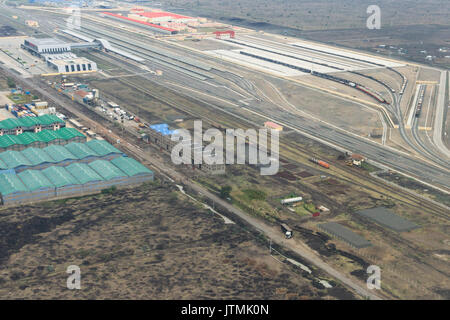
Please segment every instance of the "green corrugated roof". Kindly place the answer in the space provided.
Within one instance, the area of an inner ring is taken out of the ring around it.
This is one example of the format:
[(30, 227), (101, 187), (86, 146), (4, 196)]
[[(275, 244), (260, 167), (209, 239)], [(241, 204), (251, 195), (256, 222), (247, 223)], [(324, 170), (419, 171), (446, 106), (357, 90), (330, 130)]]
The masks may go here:
[(4, 136), (0, 136), (0, 148), (6, 148), (12, 145), (18, 144), (17, 143), (18, 140), (17, 140), (16, 136), (10, 135), (2, 135)]
[(51, 145), (43, 149), (50, 157), (54, 159), (55, 162), (61, 162), (67, 160), (78, 160), (78, 158), (70, 152), (64, 147), (59, 145)]
[(70, 185), (75, 185), (79, 184), (78, 180), (69, 173), (65, 168), (57, 166), (51, 166), (41, 171), (55, 187), (62, 187)]
[(60, 135), (57, 134), (57, 131), (49, 130), (44, 130), (36, 134), (39, 138), (42, 141), (47, 143), (54, 140), (59, 139), (61, 139)]
[(82, 137), (86, 137), (77, 130), (73, 128), (67, 128), (65, 127), (55, 131), (51, 130), (44, 130), (38, 133), (25, 132), (25, 133), (18, 135), (6, 135), (0, 136), (0, 148), (6, 148), (16, 144), (23, 145), (28, 145), (33, 142), (38, 141), (47, 143), (52, 141), (56, 139), (69, 140), (77, 136)]
[(17, 138), (18, 143), (16, 144), (27, 145), (37, 141), (42, 141), (36, 133), (26, 132), (22, 134), (16, 136)]
[(78, 129), (65, 127), (56, 131), (60, 136), (62, 139), (67, 140), (78, 136), (79, 137), (86, 137), (81, 133), (77, 130)]
[(38, 123), (42, 125), (50, 125), (55, 123), (59, 123), (64, 124), (65, 122), (61, 119), (55, 115), (49, 114), (44, 115), (39, 117), (36, 117)]
[(38, 165), (44, 163), (55, 163), (56, 161), (46, 152), (42, 149), (32, 147), (23, 150), (20, 152), (33, 166)]
[(0, 170), (4, 170), (9, 169), (7, 165), (0, 159)]
[(66, 123), (55, 115), (42, 115), (44, 116), (34, 117), (12, 118), (7, 119), (0, 122), (0, 129), (11, 130), (20, 127), (25, 128), (32, 127), (36, 125), (50, 125), (56, 123)]
[(148, 174), (153, 172), (147, 168), (143, 165), (134, 159), (133, 158), (125, 157), (118, 157), (112, 160), (111, 159), (111, 163), (127, 174), (127, 175), (131, 177), (140, 174)]
[(82, 184), (95, 181), (102, 181), (104, 180), (99, 174), (86, 164), (84, 163), (74, 163), (64, 168)]
[(66, 145), (65, 144), (65, 148), (69, 150), (72, 154), (78, 157), (78, 159), (84, 159), (90, 156), (99, 156), (95, 151), (90, 148), (84, 143), (73, 142)]
[(19, 178), (14, 174), (10, 174), (6, 173), (8, 174), (0, 174), (0, 193), (3, 195), (7, 195), (18, 192), (24, 192), (28, 191), (27, 187), (23, 184)]
[(17, 151), (12, 151), (11, 150), (0, 153), (0, 159), (7, 165), (9, 169), (13, 169), (22, 166), (29, 166), (31, 165), (30, 161), (19, 152)]
[(2, 121), (0, 121), (0, 129), (10, 130), (21, 126), (21, 122), (16, 118), (10, 118)]
[(122, 177), (127, 177), (127, 175), (117, 167), (105, 160), (97, 160), (93, 162), (88, 165), (106, 180), (111, 180), (115, 178)]
[(69, 140), (77, 136), (84, 137), (86, 137), (84, 135), (77, 130), (73, 128), (69, 128), (65, 127), (55, 131), (51, 130), (44, 130), (36, 134), (43, 142), (48, 142), (52, 141), (56, 139)]
[(86, 145), (97, 153), (98, 155), (103, 156), (114, 153), (122, 153), (121, 151), (116, 148), (106, 141), (104, 140), (99, 140), (95, 139), (87, 142)]
[(29, 191), (33, 191), (45, 188), (54, 188), (54, 186), (42, 172), (37, 170), (25, 170), (17, 175), (23, 183), (25, 185), (26, 185)]

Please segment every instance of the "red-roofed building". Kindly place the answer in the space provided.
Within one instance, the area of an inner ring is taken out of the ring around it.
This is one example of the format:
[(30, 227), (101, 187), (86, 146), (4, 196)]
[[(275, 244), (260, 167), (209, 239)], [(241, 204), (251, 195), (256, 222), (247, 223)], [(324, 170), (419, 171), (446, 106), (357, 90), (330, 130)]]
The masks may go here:
[(135, 12), (135, 13), (140, 15), (141, 16), (146, 17), (148, 22), (153, 23), (169, 22), (170, 21), (182, 23), (196, 22), (197, 18), (190, 17), (168, 12)]
[(228, 31), (217, 31), (213, 33), (215, 34), (217, 39), (231, 38), (235, 38), (235, 31), (230, 30)]
[(273, 129), (277, 131), (282, 131), (283, 129), (283, 127), (282, 126), (277, 124), (273, 122), (268, 121), (264, 123), (264, 127), (269, 129)]
[(174, 29), (168, 28), (158, 25), (130, 18), (120, 15), (108, 12), (101, 12), (104, 14), (110, 16), (114, 18), (122, 19), (129, 22), (141, 24), (147, 27), (153, 31), (168, 34), (174, 34), (178, 33), (178, 31)]

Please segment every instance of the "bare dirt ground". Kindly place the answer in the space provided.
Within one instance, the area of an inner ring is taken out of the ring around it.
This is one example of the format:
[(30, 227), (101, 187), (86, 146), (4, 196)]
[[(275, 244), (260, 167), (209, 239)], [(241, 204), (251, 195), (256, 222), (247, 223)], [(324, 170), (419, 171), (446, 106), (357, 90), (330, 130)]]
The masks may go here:
[[(328, 291), (313, 286), (312, 281), (270, 257), (269, 250), (262, 245), (253, 234), (235, 224), (224, 224), (222, 219), (196, 206), (179, 193), (166, 187), (155, 184), (132, 189), (118, 190), (111, 194), (103, 194), (5, 209), (0, 211), (0, 296), (5, 299), (210, 299), (308, 299), (315, 298), (334, 299), (333, 294), (343, 298), (352, 298), (351, 294), (340, 286)], [(78, 265), (81, 269), (81, 290), (67, 290), (66, 285), (68, 265)]]

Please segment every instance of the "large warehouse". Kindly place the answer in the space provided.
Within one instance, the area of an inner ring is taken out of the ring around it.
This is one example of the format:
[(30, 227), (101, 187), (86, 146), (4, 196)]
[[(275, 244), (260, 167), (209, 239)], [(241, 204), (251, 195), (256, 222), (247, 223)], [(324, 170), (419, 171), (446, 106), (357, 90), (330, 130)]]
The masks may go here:
[(165, 27), (155, 24), (144, 21), (134, 19), (126, 17), (116, 14), (108, 12), (104, 12), (102, 13), (106, 15), (113, 19), (120, 20), (124, 22), (127, 22), (131, 24), (140, 24), (141, 26), (154, 32), (166, 34), (177, 34), (178, 32), (177, 30)]
[(57, 197), (70, 197), (99, 192), (104, 189), (114, 186), (120, 187), (124, 186), (135, 185), (154, 180), (154, 173), (134, 159), (127, 157), (118, 157), (110, 161), (104, 160), (97, 160), (90, 163), (72, 163), (66, 167), (56, 166), (50, 166), (42, 170), (26, 170), (17, 174), (13, 173), (0, 173), (0, 193), (1, 203), (5, 205), (11, 205), (31, 202), (45, 200)]
[(36, 133), (27, 132), (17, 135), (6, 135), (0, 136), (0, 152), (11, 150), (19, 151), (29, 147), (43, 148), (52, 144), (65, 145), (71, 142), (86, 142), (86, 136), (85, 136), (74, 128), (65, 127), (55, 131), (46, 130)]
[(25, 132), (38, 132), (44, 130), (59, 130), (61, 127), (65, 127), (65, 122), (59, 118), (55, 115), (48, 114), (46, 115), (35, 117), (11, 118), (0, 121), (0, 136), (7, 135), (16, 135)]
[(125, 156), (125, 154), (104, 140), (92, 140), (86, 143), (72, 142), (63, 146), (59, 145), (51, 145), (42, 149), (33, 147), (27, 148), (21, 151), (16, 151), (10, 150), (0, 153), (0, 171), (5, 170), (9, 171), (13, 170), (17, 173), (27, 170), (41, 170), (51, 166), (66, 166), (75, 163), (89, 163), (98, 160), (111, 160), (117, 157)]

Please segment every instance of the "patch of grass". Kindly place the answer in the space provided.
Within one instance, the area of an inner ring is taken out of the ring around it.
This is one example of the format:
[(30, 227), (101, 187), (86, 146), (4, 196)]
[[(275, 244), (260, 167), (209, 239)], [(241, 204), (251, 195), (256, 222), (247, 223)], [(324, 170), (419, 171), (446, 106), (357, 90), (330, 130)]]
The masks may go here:
[(247, 198), (249, 200), (259, 200), (264, 201), (266, 198), (266, 193), (263, 191), (255, 189), (245, 189), (244, 191), (243, 189), (244, 197)]
[(380, 170), (380, 169), (366, 162), (362, 162), (361, 164), (361, 168), (370, 172), (374, 172)]

